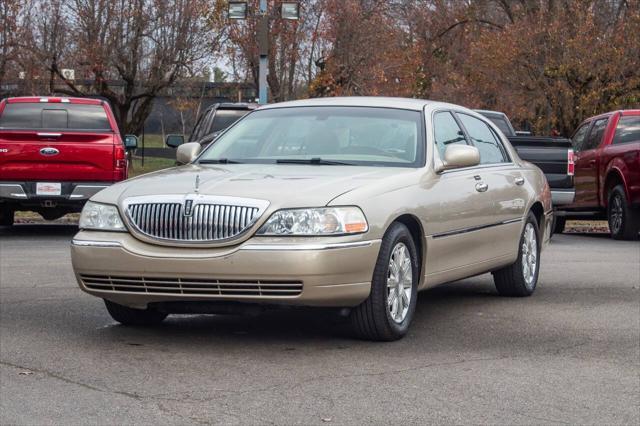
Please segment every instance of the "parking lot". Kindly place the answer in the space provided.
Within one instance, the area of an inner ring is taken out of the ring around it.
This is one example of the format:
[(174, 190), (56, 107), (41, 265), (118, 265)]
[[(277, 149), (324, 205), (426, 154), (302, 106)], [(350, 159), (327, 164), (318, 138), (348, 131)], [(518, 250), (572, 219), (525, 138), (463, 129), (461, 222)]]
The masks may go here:
[(395, 343), (375, 343), (353, 340), (341, 330), (339, 320), (329, 313), (313, 311), (281, 311), (254, 317), (197, 316), (173, 317), (158, 328), (128, 328), (114, 324), (100, 301), (81, 292), (74, 281), (69, 256), (69, 242), (77, 228), (63, 225), (19, 225), (10, 230), (0, 230), (0, 424), (42, 424), (46, 423), (85, 424), (146, 423), (150, 424), (253, 423), (341, 424), (354, 423), (485, 423), (534, 424), (549, 423), (638, 424), (640, 418), (640, 243), (614, 241), (605, 235), (559, 235), (543, 254), (539, 288), (532, 298), (510, 299), (498, 297), (488, 274), (420, 293), (416, 318), (407, 337)]

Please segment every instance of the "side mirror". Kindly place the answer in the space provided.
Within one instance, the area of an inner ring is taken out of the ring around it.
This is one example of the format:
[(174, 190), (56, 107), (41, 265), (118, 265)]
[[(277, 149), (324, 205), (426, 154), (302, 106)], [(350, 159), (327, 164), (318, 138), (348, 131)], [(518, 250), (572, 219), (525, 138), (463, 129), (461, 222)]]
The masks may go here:
[(474, 146), (459, 144), (454, 144), (446, 147), (444, 155), (444, 159), (440, 165), (436, 167), (436, 172), (439, 173), (443, 171), (452, 169), (475, 166), (480, 163), (480, 157), (479, 150)]
[(167, 135), (166, 140), (166, 145), (172, 148), (177, 148), (183, 144), (184, 144), (184, 136), (179, 134), (170, 134), (172, 135)]
[(176, 159), (178, 164), (186, 164), (190, 163), (198, 156), (201, 151), (201, 145), (197, 142), (192, 142), (181, 145), (177, 148), (176, 155)]
[(137, 149), (138, 145), (138, 140), (137, 136), (133, 135), (125, 135), (124, 141), (124, 145), (126, 150), (132, 150)]

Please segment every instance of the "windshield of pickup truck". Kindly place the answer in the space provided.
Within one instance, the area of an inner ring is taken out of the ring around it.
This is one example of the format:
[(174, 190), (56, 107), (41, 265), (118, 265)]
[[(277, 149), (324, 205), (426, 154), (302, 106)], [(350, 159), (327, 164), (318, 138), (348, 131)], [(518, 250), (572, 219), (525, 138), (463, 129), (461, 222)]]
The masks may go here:
[(0, 129), (35, 130), (45, 129), (50, 130), (80, 130), (103, 131), (111, 131), (111, 127), (104, 108), (102, 105), (59, 103), (8, 103), (0, 115)]
[(395, 167), (418, 167), (424, 164), (424, 136), (422, 114), (417, 111), (383, 108), (357, 107), (299, 107), (258, 110), (246, 116), (221, 136), (199, 158), (200, 163), (222, 162), (237, 163), (325, 164), (368, 165)]

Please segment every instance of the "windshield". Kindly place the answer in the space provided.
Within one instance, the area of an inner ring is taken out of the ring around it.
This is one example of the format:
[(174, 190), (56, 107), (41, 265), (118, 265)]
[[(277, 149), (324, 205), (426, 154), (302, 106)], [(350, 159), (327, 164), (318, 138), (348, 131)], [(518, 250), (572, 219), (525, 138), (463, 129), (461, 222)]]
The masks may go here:
[(394, 167), (421, 167), (424, 163), (424, 137), (422, 115), (417, 111), (383, 108), (357, 107), (323, 107), (299, 107), (258, 110), (248, 115), (216, 140), (199, 158), (199, 162), (273, 163), (296, 164), (308, 162), (314, 164), (372, 165)]

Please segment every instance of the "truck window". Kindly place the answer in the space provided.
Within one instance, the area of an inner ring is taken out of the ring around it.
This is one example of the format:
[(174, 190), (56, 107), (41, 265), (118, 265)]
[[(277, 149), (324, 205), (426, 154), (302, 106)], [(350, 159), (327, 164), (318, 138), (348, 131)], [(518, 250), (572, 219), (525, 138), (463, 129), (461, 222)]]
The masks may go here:
[(220, 131), (225, 129), (230, 126), (249, 112), (248, 110), (217, 110), (215, 114), (208, 133), (212, 133)]
[(590, 123), (585, 123), (576, 131), (572, 139), (572, 143), (574, 150), (578, 152), (583, 150), (583, 145), (585, 144), (587, 132), (588, 132)]
[(622, 144), (636, 142), (640, 142), (640, 116), (622, 116), (619, 121), (616, 130), (615, 135), (612, 142), (614, 144)]
[(0, 129), (14, 129), (39, 130), (43, 129), (52, 130), (77, 130), (108, 131), (112, 130), (103, 105), (97, 105), (62, 103), (58, 104), (52, 103), (7, 103), (0, 117)]
[(591, 129), (588, 137), (585, 144), (583, 146), (582, 150), (588, 150), (597, 148), (600, 144), (609, 118), (604, 118), (596, 121), (595, 122)]
[(480, 151), (480, 164), (491, 164), (507, 162), (507, 158), (501, 144), (496, 138), (488, 125), (483, 121), (469, 115), (457, 113), (457, 114), (470, 137), (473, 144)]
[(488, 117), (500, 130), (505, 135), (509, 136), (513, 136), (513, 133), (507, 121), (504, 117), (497, 117), (493, 116), (495, 117)]

